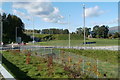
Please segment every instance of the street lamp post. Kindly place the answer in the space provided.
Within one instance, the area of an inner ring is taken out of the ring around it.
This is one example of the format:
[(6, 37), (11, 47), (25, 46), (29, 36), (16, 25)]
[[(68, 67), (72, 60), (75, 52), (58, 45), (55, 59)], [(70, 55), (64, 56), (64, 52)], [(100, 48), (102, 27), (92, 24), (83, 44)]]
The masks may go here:
[(83, 4), (83, 15), (84, 23), (83, 21), (84, 25), (84, 27), (83, 25), (84, 29), (84, 50), (85, 48), (85, 4)]
[(69, 14), (68, 20), (69, 32), (69, 49), (71, 45), (70, 42), (70, 16)]
[[(3, 44), (2, 38), (4, 37), (2, 36), (3, 30), (3, 26), (2, 17), (1, 15), (0, 17), (0, 48), (2, 49), (2, 44), (3, 46), (2, 42)], [(0, 52), (0, 65), (2, 62), (2, 50)], [(1, 14), (2, 15), (2, 11)]]
[[(2, 37), (3, 27), (2, 23), (3, 24), (2, 20), (2, 16), (0, 16), (0, 43), (3, 43), (2, 42)], [(2, 45), (3, 44), (1, 44), (1, 45)]]

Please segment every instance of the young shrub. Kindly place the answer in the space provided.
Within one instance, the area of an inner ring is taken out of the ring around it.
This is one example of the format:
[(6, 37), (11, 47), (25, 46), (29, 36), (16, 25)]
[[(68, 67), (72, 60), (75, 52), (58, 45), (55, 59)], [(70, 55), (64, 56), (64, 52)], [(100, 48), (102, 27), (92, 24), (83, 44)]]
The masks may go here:
[(42, 70), (42, 66), (39, 64), (37, 67), (38, 71), (41, 71)]
[(82, 59), (80, 57), (79, 60), (76, 65), (77, 65), (78, 72), (80, 73), (81, 67), (80, 66), (82, 62)]
[(69, 55), (68, 58), (68, 64), (69, 66), (72, 61), (72, 59)]
[(29, 51), (26, 58), (26, 64), (30, 64), (30, 60), (32, 59), (30, 59), (31, 53)]
[(48, 60), (47, 64), (48, 70), (48, 76), (51, 76), (53, 73), (54, 72), (53, 67), (53, 57), (52, 56), (48, 56)]

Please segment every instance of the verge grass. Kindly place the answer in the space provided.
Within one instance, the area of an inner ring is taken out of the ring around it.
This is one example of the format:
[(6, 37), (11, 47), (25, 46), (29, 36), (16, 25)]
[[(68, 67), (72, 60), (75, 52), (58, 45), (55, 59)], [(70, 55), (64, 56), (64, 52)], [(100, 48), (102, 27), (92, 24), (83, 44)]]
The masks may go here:
[[(70, 49), (60, 49), (62, 50), (67, 54), (69, 55), (67, 56), (71, 56), (75, 63), (76, 62), (80, 59), (77, 57), (82, 57), (80, 58), (84, 59), (85, 63), (84, 61), (84, 70), (87, 71), (88, 71), (88, 70), (91, 66), (92, 65), (97, 65), (98, 72), (100, 73), (99, 78), (101, 77), (102, 79), (104, 76), (104, 74), (106, 74), (108, 78), (118, 78), (118, 57), (119, 59), (118, 55), (118, 51), (114, 51), (102, 50), (84, 50)], [(88, 65), (89, 63), (89, 67)]]
[[(73, 74), (69, 72), (71, 71), (67, 71), (65, 70), (63, 65), (59, 64), (53, 62), (53, 69), (50, 67), (49, 67), (47, 63), (50, 61), (46, 61), (48, 60), (39, 56), (29, 56), (31, 57), (30, 64), (26, 64), (26, 54), (8, 51), (6, 52), (5, 50), (3, 53), (3, 66), (18, 80), (35, 80), (33, 79), (37, 80), (37, 79), (39, 80), (43, 78), (46, 78), (43, 80), (47, 80), (47, 77), (50, 80), (53, 78), (73, 78), (69, 76), (71, 75), (69, 74)], [(82, 78), (86, 78), (86, 76), (84, 75), (82, 76), (80, 77)], [(52, 75), (49, 75), (50, 74)]]
[(79, 55), (88, 57), (100, 60), (106, 62), (108, 62), (114, 64), (118, 64), (118, 51), (114, 51), (104, 50), (85, 50), (71, 49), (61, 49), (67, 52), (71, 52), (71, 53)]
[[(118, 44), (118, 39), (90, 39), (86, 40), (86, 42), (97, 42), (94, 44), (86, 44), (86, 46), (117, 46)], [(36, 42), (35, 45), (48, 46), (68, 46), (69, 42), (69, 40), (53, 40), (49, 41), (41, 42)], [(70, 43), (71, 41), (71, 46), (83, 46), (83, 42), (85, 42), (82, 40), (71, 40)]]

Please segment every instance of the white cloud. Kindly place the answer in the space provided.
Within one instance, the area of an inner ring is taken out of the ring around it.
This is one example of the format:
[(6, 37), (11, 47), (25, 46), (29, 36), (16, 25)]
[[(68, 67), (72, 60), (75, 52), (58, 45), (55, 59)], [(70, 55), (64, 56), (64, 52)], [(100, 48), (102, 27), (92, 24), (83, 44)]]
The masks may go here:
[(105, 12), (102, 10), (100, 10), (99, 6), (94, 6), (96, 7), (86, 8), (85, 11), (85, 17), (97, 17), (103, 14)]
[(39, 2), (19, 2), (13, 3), (13, 8), (18, 9), (16, 8), (21, 8), (27, 10), (28, 14), (39, 17), (43, 20), (47, 22), (52, 22), (57, 23), (63, 19), (64, 18), (61, 14), (60, 16), (59, 9), (58, 8), (53, 6), (51, 2), (44, 2), (49, 0), (39, 0)]
[[(0, 2), (51, 2), (51, 0), (1, 0)], [(52, 0), (52, 2), (53, 2), (53, 1)]]
[(18, 11), (14, 9), (13, 12), (15, 14), (19, 16), (20, 17), (24, 18), (28, 20), (31, 20), (31, 17), (22, 12)]
[(59, 9), (55, 7), (54, 8), (54, 12), (53, 13), (55, 14), (59, 13)]
[(58, 23), (64, 25), (68, 24), (68, 22), (64, 22), (58, 21)]
[(0, 9), (0, 13), (4, 13), (5, 12), (1, 7)]
[(103, 22), (94, 22), (96, 21), (92, 22), (91, 21), (91, 25), (107, 25), (114, 24), (118, 24), (118, 18), (116, 18), (114, 19), (109, 21)]

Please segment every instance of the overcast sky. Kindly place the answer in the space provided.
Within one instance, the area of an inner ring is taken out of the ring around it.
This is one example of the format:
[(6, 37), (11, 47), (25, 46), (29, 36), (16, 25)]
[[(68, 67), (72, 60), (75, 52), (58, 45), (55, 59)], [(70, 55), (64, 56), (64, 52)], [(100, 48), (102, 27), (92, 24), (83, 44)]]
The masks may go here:
[(33, 24), (35, 29), (55, 28), (57, 28), (64, 29), (69, 28), (68, 21), (69, 19), (70, 21), (70, 30), (71, 32), (76, 30), (76, 28), (81, 27), (83, 27), (83, 4), (87, 5), (86, 6), (85, 12), (86, 22), (86, 26), (91, 28), (96, 25), (108, 25), (110, 27), (117, 26), (118, 16), (118, 3), (116, 2), (81, 2), (42, 2), (42, 0), (38, 2), (5, 2), (2, 4), (2, 8), (1, 11), (7, 13), (14, 14), (20, 17), (24, 23), (26, 29), (33, 29)]

